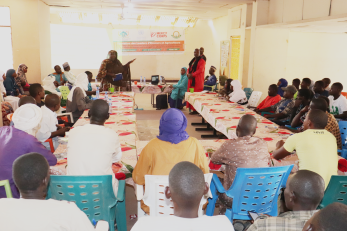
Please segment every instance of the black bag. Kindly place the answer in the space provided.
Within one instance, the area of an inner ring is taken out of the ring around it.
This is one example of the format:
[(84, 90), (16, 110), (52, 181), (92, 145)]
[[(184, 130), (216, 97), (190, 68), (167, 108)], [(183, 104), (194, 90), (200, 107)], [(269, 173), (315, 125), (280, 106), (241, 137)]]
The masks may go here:
[(159, 94), (161, 95), (157, 95), (156, 98), (156, 106), (157, 110), (163, 109), (167, 109), (168, 107), (168, 99), (167, 94)]

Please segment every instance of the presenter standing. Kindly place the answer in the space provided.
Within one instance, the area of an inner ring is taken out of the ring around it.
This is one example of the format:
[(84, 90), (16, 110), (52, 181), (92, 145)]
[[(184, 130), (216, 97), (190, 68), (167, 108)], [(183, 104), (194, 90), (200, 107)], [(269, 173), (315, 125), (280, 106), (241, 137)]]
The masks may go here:
[[(130, 64), (136, 60), (134, 59), (130, 61), (125, 65), (121, 65), (123, 64), (118, 60), (118, 55), (116, 51), (112, 50), (108, 52), (108, 56), (107, 59), (103, 60), (100, 67), (99, 72), (96, 78), (100, 81), (101, 79), (101, 89), (105, 91), (109, 90), (108, 89), (108, 85), (111, 84), (121, 88), (122, 91), (127, 90), (127, 89), (129, 85), (129, 90), (131, 90), (131, 81)], [(117, 81), (112, 80), (117, 76), (115, 75), (121, 73), (122, 73), (124, 79)]]

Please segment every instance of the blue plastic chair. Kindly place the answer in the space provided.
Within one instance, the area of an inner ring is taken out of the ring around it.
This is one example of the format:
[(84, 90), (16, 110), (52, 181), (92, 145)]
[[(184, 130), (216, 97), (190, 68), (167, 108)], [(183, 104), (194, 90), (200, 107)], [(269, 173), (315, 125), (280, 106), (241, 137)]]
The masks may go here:
[(340, 120), (339, 123), (339, 127), (341, 136), (342, 146), (342, 150), (338, 150), (339, 153), (341, 153), (341, 157), (345, 158), (346, 160), (347, 158), (347, 142), (346, 144), (347, 140), (347, 121), (344, 121)]
[(291, 125), (286, 125), (284, 126), (290, 129), (297, 130), (301, 127), (294, 127), (296, 128), (289, 126)]
[(47, 199), (65, 200), (75, 202), (78, 207), (86, 214), (91, 222), (93, 221), (106, 220), (109, 224), (109, 230), (114, 231), (114, 222), (117, 221), (117, 227), (119, 231), (127, 231), (125, 201), (125, 180), (119, 181), (118, 191), (116, 199), (113, 191), (112, 182), (112, 175), (92, 176), (63, 176), (51, 175), (50, 185), (49, 185), (48, 190)]
[(244, 91), (246, 94), (247, 99), (249, 99), (253, 91), (253, 89), (251, 88), (244, 88)]
[(281, 188), (285, 187), (287, 179), (294, 165), (289, 166), (258, 168), (238, 168), (236, 174), (234, 181), (229, 190), (225, 190), (218, 177), (214, 173), (210, 187), (213, 197), (209, 199), (209, 203), (206, 211), (206, 215), (213, 216), (216, 202), (218, 198), (217, 192), (224, 193), (229, 197), (233, 199), (232, 209), (227, 209), (225, 214), (232, 223), (233, 219), (244, 220), (249, 220), (253, 219), (249, 216), (248, 211), (274, 216), (278, 216), (277, 207), (277, 199)]

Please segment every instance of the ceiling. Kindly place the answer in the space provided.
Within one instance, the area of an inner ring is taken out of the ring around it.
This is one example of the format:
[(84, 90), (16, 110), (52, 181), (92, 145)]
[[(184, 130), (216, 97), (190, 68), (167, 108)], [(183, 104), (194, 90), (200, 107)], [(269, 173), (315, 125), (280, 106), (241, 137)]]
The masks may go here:
[(227, 10), (238, 5), (253, 2), (253, 0), (40, 0), (51, 6), (51, 12), (69, 11), (78, 12), (112, 13), (122, 13), (122, 6), (124, 6), (124, 12), (131, 14), (147, 15), (168, 16), (177, 16), (195, 17), (201, 19), (212, 19), (227, 15)]

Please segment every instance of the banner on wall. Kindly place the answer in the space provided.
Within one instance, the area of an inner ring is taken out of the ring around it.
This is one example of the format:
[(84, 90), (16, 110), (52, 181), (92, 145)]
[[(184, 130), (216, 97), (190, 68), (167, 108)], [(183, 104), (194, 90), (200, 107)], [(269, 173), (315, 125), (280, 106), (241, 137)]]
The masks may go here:
[(184, 53), (185, 47), (185, 40), (184, 29), (135, 29), (121, 30), (117, 29), (118, 30), (113, 30), (113, 38), (115, 49), (119, 52), (121, 51), (122, 55), (147, 55), (170, 54), (180, 54)]

